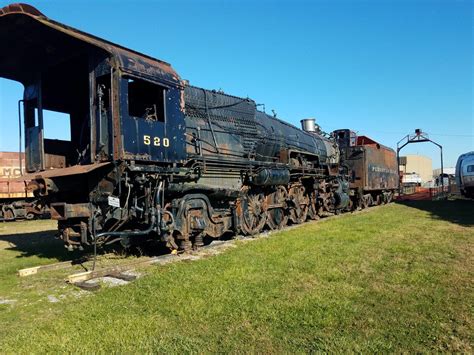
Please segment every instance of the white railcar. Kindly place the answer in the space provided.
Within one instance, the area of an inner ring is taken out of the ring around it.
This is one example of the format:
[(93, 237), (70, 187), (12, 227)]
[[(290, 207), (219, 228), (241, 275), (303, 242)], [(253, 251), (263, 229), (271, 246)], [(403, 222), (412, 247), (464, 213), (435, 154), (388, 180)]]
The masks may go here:
[(474, 151), (464, 154), (459, 157), (456, 165), (456, 169), (455, 173), (456, 177), (456, 181), (462, 195), (470, 198), (474, 198)]

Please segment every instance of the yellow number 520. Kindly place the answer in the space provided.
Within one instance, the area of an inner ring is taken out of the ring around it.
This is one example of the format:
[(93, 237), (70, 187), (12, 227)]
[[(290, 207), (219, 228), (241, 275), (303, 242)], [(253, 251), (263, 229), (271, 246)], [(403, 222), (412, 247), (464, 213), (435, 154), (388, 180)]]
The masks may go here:
[(144, 135), (143, 137), (143, 141), (145, 145), (150, 145), (152, 141), (154, 146), (158, 146), (169, 147), (170, 143), (168, 138), (152, 137), (149, 135)]

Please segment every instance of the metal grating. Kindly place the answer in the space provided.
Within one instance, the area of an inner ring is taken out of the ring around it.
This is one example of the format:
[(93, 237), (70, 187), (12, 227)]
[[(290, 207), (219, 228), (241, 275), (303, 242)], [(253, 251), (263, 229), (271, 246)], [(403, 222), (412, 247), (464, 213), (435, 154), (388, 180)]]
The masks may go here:
[(233, 96), (220, 92), (207, 90), (195, 87), (189, 86), (185, 88), (185, 103), (186, 113), (187, 117), (205, 119), (210, 118), (212, 124), (217, 128), (223, 130), (229, 130), (242, 136), (244, 149), (251, 152), (254, 149), (255, 139), (258, 135), (256, 122), (255, 118), (256, 108), (255, 102), (250, 99), (241, 98)]

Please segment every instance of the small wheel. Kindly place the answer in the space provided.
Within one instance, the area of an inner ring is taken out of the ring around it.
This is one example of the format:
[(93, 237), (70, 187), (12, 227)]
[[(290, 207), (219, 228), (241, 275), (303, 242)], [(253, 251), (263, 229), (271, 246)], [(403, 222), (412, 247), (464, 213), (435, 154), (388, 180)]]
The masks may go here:
[(35, 214), (31, 212), (30, 212), (26, 214), (25, 218), (28, 220), (33, 220), (35, 218)]
[(374, 203), (372, 196), (373, 195), (367, 194), (362, 197), (362, 203), (363, 209), (367, 208), (373, 205)]

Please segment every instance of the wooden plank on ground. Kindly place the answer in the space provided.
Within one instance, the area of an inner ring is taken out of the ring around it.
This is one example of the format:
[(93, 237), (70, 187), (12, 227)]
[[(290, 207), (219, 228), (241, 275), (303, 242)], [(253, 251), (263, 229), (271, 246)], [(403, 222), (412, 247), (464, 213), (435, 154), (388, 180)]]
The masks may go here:
[[(18, 276), (21, 277), (29, 276), (37, 274), (41, 272), (64, 269), (77, 265), (80, 265), (93, 259), (93, 256), (84, 256), (77, 259), (50, 264), (42, 265), (34, 267), (18, 270)], [(97, 255), (97, 260), (101, 260), (104, 258), (112, 257), (115, 253), (106, 253), (104, 254)]]
[(84, 259), (77, 261), (79, 260), (74, 260), (61, 262), (57, 263), (38, 266), (29, 268), (22, 269), (18, 271), (18, 276), (23, 277), (34, 275), (41, 272), (47, 271), (58, 270), (70, 267), (74, 265), (82, 263), (88, 260), (85, 257)]
[(174, 261), (183, 260), (187, 260), (193, 257), (190, 255), (181, 255), (167, 254), (165, 255), (143, 259), (130, 263), (121, 265), (117, 265), (97, 270), (78, 273), (73, 274), (68, 276), (66, 280), (67, 282), (72, 284), (87, 281), (96, 278), (108, 276), (112, 276), (115, 274), (131, 270), (137, 267), (145, 266), (155, 264), (165, 264)]

